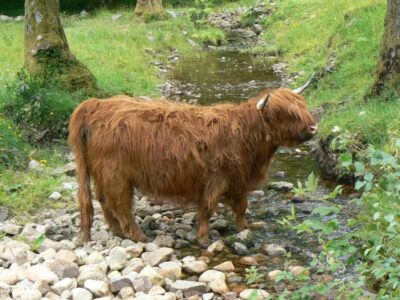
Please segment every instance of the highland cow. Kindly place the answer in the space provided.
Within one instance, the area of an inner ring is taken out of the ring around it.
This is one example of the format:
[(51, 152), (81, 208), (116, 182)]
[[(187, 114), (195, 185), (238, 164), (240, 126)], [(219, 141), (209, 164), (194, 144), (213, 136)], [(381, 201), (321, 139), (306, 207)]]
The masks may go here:
[(86, 241), (90, 239), (90, 230), (93, 218), (93, 208), (91, 200), (90, 181), (93, 180), (96, 197), (100, 202), (105, 219), (111, 231), (120, 236), (144, 242), (147, 238), (131, 215), (134, 187), (143, 193), (152, 196), (173, 199), (183, 204), (196, 203), (199, 213), (199, 223), (198, 236), (200, 244), (207, 244), (208, 234), (208, 220), (220, 200), (224, 199), (230, 205), (236, 216), (237, 231), (242, 231), (248, 227), (245, 215), (247, 206), (247, 193), (257, 187), (265, 178), (268, 166), (276, 150), (281, 146), (296, 146), (313, 137), (317, 133), (317, 128), (308, 110), (304, 98), (298, 94), (304, 90), (305, 86), (294, 91), (284, 88), (263, 90), (258, 96), (239, 104), (220, 104), (212, 106), (199, 106), (158, 99), (148, 101), (124, 96), (116, 96), (106, 100), (90, 99), (80, 104), (73, 113), (69, 125), (69, 142), (75, 155), (79, 185), (78, 199), (80, 206), (82, 238)]

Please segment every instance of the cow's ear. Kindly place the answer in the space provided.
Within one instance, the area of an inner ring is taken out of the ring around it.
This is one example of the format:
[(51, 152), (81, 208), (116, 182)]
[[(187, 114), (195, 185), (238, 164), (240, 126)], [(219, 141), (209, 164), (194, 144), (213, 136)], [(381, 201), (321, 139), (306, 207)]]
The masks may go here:
[(256, 106), (257, 110), (262, 111), (266, 106), (268, 102), (270, 96), (268, 92), (267, 94), (263, 95), (259, 101), (258, 101)]

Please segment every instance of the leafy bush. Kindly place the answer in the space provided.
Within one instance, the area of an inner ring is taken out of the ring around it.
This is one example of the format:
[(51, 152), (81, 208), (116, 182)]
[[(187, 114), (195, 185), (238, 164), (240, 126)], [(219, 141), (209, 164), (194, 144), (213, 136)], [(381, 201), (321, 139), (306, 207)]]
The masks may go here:
[(85, 94), (79, 93), (71, 94), (59, 88), (55, 83), (49, 82), (44, 82), (37, 78), (31, 77), (24, 70), (17, 74), (17, 80), (7, 87), (8, 99), (3, 108), (6, 114), (10, 119), (23, 133), (28, 140), (36, 142), (46, 139), (65, 137), (67, 133), (68, 121), (69, 117), (79, 100), (83, 98)]

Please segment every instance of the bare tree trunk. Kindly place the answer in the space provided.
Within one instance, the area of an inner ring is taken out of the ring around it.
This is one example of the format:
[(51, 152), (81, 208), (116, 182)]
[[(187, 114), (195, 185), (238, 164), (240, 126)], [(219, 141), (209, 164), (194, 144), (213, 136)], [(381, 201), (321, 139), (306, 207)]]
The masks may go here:
[(135, 14), (138, 15), (161, 14), (162, 16), (163, 12), (162, 0), (137, 0), (137, 3), (135, 9)]
[(60, 19), (60, 7), (59, 0), (25, 0), (25, 64), (30, 74), (43, 78), (55, 80), (60, 83), (63, 87), (69, 90), (85, 89), (90, 90), (96, 89), (96, 82), (94, 77), (90, 71), (81, 63), (76, 58), (70, 50), (67, 41)]
[(388, 0), (387, 9), (387, 14), (385, 20), (385, 27), (382, 41), (377, 69), (375, 82), (368, 96), (380, 96), (384, 90), (389, 89), (393, 90), (396, 94), (400, 94), (400, 0)]

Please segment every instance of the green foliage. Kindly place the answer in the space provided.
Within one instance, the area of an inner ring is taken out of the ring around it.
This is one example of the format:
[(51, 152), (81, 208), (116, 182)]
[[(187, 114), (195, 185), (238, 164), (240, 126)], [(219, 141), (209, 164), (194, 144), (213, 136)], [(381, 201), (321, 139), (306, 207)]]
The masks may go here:
[(245, 279), (247, 284), (250, 285), (254, 283), (258, 283), (258, 282), (262, 281), (265, 276), (264, 274), (259, 273), (258, 269), (254, 266), (250, 266), (252, 267), (246, 269)]
[(17, 80), (8, 86), (8, 97), (7, 102), (3, 104), (5, 113), (23, 132), (30, 141), (37, 141), (43, 138), (50, 139), (55, 138), (66, 137), (69, 117), (77, 103), (75, 99), (83, 99), (82, 95), (77, 94), (72, 95), (67, 92), (60, 89), (56, 84), (49, 82), (43, 82), (37, 78), (31, 77), (24, 70), (17, 74)]
[(225, 34), (222, 30), (215, 28), (209, 28), (205, 29), (202, 29), (191, 35), (193, 39), (201, 43), (201, 44), (208, 45), (219, 46), (225, 43), (226, 42), (226, 38)]
[(33, 242), (31, 247), (32, 251), (36, 252), (39, 251), (39, 250), (45, 239), (45, 235), (43, 234), (42, 234), (38, 236)]
[(207, 19), (212, 12), (214, 10), (212, 9), (214, 5), (212, 0), (195, 0), (192, 7), (189, 11), (189, 15), (192, 22), (198, 27), (202, 27), (206, 25), (207, 23)]
[(307, 194), (315, 192), (316, 188), (317, 190), (318, 183), (318, 179), (313, 172), (311, 173), (310, 173), (307, 179), (304, 183), (304, 186), (299, 180), (297, 183), (297, 187), (294, 187), (292, 191), (297, 195), (306, 196)]

